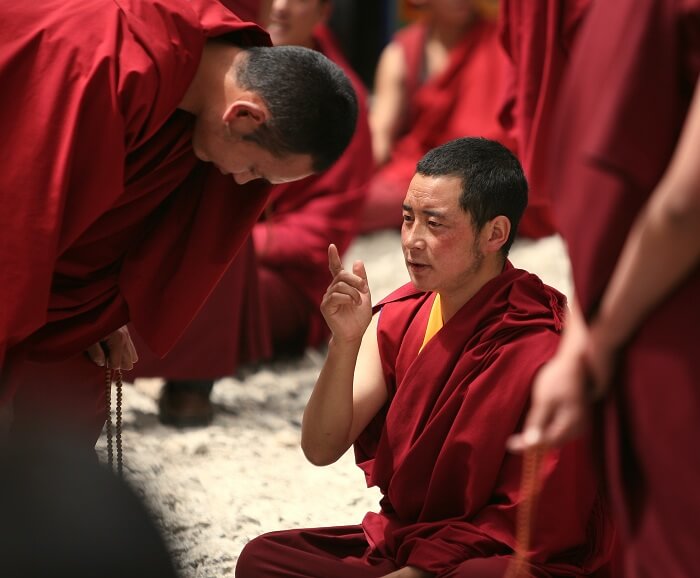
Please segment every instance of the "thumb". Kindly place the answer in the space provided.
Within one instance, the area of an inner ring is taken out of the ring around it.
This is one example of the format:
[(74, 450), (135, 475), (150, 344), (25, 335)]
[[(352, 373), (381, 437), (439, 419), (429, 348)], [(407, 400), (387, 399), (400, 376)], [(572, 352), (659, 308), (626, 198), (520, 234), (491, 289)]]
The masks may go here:
[(104, 351), (100, 343), (95, 343), (86, 350), (87, 355), (95, 364), (101, 367), (104, 367), (106, 358)]
[(543, 432), (549, 419), (550, 410), (541, 403), (534, 403), (530, 409), (527, 416), (524, 428), (520, 434), (516, 434), (510, 437), (507, 442), (507, 448), (514, 453), (520, 453), (528, 449), (542, 445), (543, 437)]

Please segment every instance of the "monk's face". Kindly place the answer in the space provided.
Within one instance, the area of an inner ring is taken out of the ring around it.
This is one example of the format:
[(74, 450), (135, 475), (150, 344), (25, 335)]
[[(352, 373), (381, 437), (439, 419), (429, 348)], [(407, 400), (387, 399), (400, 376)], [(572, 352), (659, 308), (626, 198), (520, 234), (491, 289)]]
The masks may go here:
[(201, 122), (193, 137), (193, 148), (196, 156), (203, 161), (212, 163), (224, 174), (231, 174), (237, 184), (243, 184), (255, 179), (263, 179), (273, 184), (279, 184), (299, 180), (313, 174), (313, 160), (311, 155), (301, 154), (289, 154), (282, 157), (276, 156), (256, 143), (245, 139), (243, 134), (218, 130), (206, 130), (205, 125)]
[(438, 292), (445, 297), (469, 292), (483, 264), (484, 256), (480, 248), (480, 237), (474, 226), (471, 216), (463, 211), (459, 204), (462, 183), (459, 177), (430, 177), (416, 174), (411, 181), (403, 206), (402, 244), (405, 261), (412, 282), (420, 290)]
[(273, 0), (270, 13), (270, 21), (267, 29), (275, 45), (298, 45), (313, 48), (313, 39), (312, 34), (315, 26), (324, 20), (329, 7), (329, 0)]

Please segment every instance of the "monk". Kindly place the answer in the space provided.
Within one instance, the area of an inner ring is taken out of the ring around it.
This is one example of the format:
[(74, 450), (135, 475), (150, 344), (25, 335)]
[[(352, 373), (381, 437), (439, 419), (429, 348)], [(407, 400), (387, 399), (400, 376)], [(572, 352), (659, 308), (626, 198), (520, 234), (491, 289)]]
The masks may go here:
[[(99, 423), (104, 419), (104, 365), (129, 370), (137, 357), (125, 325), (129, 319), (152, 351), (162, 355), (174, 344), (228, 266), (264, 207), (267, 195), (255, 184), (245, 191), (238, 187), (255, 179), (282, 184), (330, 167), (347, 146), (355, 127), (356, 97), (343, 71), (317, 52), (297, 47), (269, 47), (269, 37), (254, 24), (244, 23), (214, 0), (177, 1), (131, 0), (117, 4), (103, 0), (44, 1), (20, 5), (3, 5), (4, 24), (13, 30), (0, 55), (0, 76), (6, 88), (0, 110), (6, 166), (0, 177), (0, 198), (5, 209), (0, 215), (2, 312), (0, 316), (0, 355), (2, 371), (0, 407), (13, 403), (15, 423), (40, 399), (52, 411), (82, 407), (84, 420)], [(26, 364), (46, 364), (43, 379), (34, 379)], [(73, 377), (93, 379), (90, 386), (72, 389)]]
[(215, 379), (234, 374), (241, 365), (286, 355), (299, 355), (307, 347), (318, 347), (328, 339), (328, 333), (318, 308), (328, 282), (326, 266), (328, 240), (332, 240), (343, 254), (357, 233), (367, 185), (372, 171), (371, 145), (367, 117), (366, 91), (338, 48), (326, 23), (332, 7), (330, 0), (273, 0), (271, 8), (268, 30), (275, 45), (298, 45), (317, 50), (341, 67), (351, 81), (358, 97), (358, 120), (353, 138), (340, 159), (326, 172), (291, 183), (273, 186), (264, 214), (254, 226), (252, 236), (183, 337), (162, 361), (142, 346), (140, 363), (128, 377), (153, 376), (167, 378), (159, 400), (159, 417), (162, 422), (179, 427), (207, 425), (214, 417), (214, 407), (209, 397)]
[(551, 164), (555, 169), (555, 214), (570, 251), (577, 300), (557, 354), (537, 376), (531, 409), (522, 435), (511, 440), (515, 450), (534, 445), (560, 445), (587, 427), (590, 399), (604, 397), (604, 426), (607, 474), (622, 535), (627, 575), (637, 577), (697, 577), (697, 539), (700, 534), (700, 502), (696, 490), (700, 485), (700, 418), (698, 345), (700, 338), (700, 168), (696, 154), (700, 147), (700, 2), (669, 3), (658, 0), (594, 2), (580, 33), (553, 123)]
[[(520, 496), (521, 458), (505, 451), (505, 440), (519, 427), (528, 403), (532, 377), (557, 347), (565, 305), (565, 297), (526, 271), (515, 269), (506, 258), (527, 200), (527, 184), (517, 159), (502, 145), (485, 139), (465, 138), (446, 143), (423, 156), (403, 202), (402, 247), (411, 280), (372, 309), (367, 277), (361, 261), (344, 271), (336, 247), (329, 246), (329, 266), (334, 277), (320, 307), (332, 333), (327, 358), (303, 415), (302, 451), (316, 466), (334, 463), (351, 445), (369, 486), (377, 485), (383, 494), (380, 513), (368, 513), (360, 525), (283, 531), (263, 535), (250, 542), (241, 553), (236, 571), (237, 578), (264, 578), (276, 576), (332, 577), (502, 577), (515, 548), (515, 518)], [(531, 577), (591, 574), (607, 561), (611, 531), (585, 447), (578, 443), (547, 456), (539, 501), (543, 508), (533, 530)]]
[(401, 216), (398, 210), (418, 160), (430, 149), (454, 138), (470, 135), (482, 136), (496, 140), (515, 151), (515, 142), (499, 122), (500, 98), (505, 89), (506, 56), (500, 44), (496, 22), (478, 10), (474, 0), (428, 0), (423, 3), (424, 18), (400, 30), (382, 52), (376, 70), (370, 121), (373, 149), (377, 170), (371, 182), (362, 222), (362, 232), (401, 227)]

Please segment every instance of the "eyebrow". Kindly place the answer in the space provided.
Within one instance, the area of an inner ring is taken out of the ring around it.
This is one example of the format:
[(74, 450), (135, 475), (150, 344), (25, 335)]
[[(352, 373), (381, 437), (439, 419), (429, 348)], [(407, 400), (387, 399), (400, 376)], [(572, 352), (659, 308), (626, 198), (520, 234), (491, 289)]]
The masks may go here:
[[(445, 219), (445, 212), (432, 209), (425, 209), (420, 212), (425, 215)], [(402, 207), (404, 211), (410, 212), (414, 212), (411, 206), (403, 203)]]

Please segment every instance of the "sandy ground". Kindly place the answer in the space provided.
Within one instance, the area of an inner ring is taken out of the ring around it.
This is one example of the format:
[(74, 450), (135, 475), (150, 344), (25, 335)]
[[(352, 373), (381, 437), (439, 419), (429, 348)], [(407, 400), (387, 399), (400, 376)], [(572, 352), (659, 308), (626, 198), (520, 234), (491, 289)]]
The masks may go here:
[[(355, 466), (351, 451), (330, 467), (318, 468), (305, 461), (298, 444), (301, 414), (323, 360), (323, 353), (309, 349), (302, 359), (292, 362), (279, 362), (242, 370), (237, 377), (218, 380), (212, 396), (217, 412), (212, 426), (199, 429), (177, 430), (158, 423), (156, 402), (161, 380), (140, 380), (125, 389), (124, 437), (126, 478), (153, 508), (183, 578), (233, 576), (236, 559), (246, 542), (261, 533), (286, 528), (359, 523), (366, 511), (378, 509), (378, 490), (366, 488), (362, 472)], [(384, 232), (359, 238), (345, 257), (346, 265), (359, 258), (364, 259), (374, 302), (408, 280), (401, 255), (398, 233)], [(538, 274), (547, 283), (570, 295), (570, 275), (567, 257), (560, 238), (552, 237), (535, 242), (518, 240), (510, 255), (514, 264)], [(104, 460), (106, 443), (103, 435), (97, 446)]]

